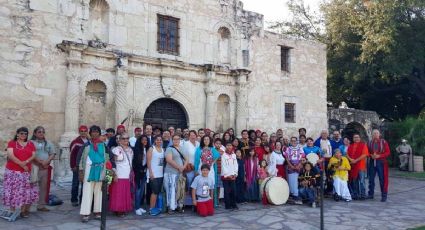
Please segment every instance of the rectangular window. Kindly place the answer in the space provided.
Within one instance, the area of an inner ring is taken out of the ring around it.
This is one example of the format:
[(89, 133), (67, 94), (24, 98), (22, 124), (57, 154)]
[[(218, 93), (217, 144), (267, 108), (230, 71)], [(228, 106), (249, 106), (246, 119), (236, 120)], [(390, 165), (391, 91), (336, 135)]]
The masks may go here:
[(285, 103), (285, 122), (288, 123), (295, 123), (295, 103)]
[(157, 42), (158, 52), (162, 53), (166, 53), (176, 55), (180, 54), (179, 53), (179, 19), (173, 17), (161, 15), (158, 14), (158, 27)]
[(248, 67), (249, 65), (249, 50), (242, 50), (243, 63), (243, 67)]
[(289, 47), (281, 46), (280, 45), (281, 51), (281, 70), (284, 71), (289, 72), (289, 59), (290, 49)]

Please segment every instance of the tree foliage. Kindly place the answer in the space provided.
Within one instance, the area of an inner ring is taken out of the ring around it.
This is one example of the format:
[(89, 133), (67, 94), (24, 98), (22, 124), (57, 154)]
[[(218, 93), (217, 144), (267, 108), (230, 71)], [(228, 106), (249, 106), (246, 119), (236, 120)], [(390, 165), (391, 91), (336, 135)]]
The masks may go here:
[(292, 21), (274, 23), (271, 28), (277, 30), (286, 35), (304, 39), (311, 39), (327, 44), (328, 84), (328, 100), (337, 107), (343, 100), (351, 107), (376, 111), (382, 116), (391, 120), (398, 120), (409, 115), (417, 115), (425, 105), (425, 1), (421, 0), (329, 0), (325, 3), (322, 3), (320, 12), (313, 12), (305, 6), (303, 0), (290, 0), (288, 5), (293, 15)]

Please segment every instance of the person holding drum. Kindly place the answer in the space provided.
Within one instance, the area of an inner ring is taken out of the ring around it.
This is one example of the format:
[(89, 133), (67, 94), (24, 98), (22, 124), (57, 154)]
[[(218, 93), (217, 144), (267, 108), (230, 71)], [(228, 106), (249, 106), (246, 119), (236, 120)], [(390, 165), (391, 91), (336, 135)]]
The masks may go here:
[(323, 157), (321, 160), (320, 157), (322, 157), (322, 151), (319, 147), (314, 145), (314, 141), (313, 138), (309, 137), (307, 139), (307, 146), (303, 148), (303, 150), (305, 154), (308, 161), (311, 162), (316, 169), (320, 170), (320, 166), (318, 165), (323, 161)]
[(299, 199), (298, 182), (299, 173), (302, 167), (302, 164), (301, 159), (305, 157), (303, 149), (298, 145), (296, 137), (291, 137), (290, 146), (287, 148), (285, 156), (288, 164), (288, 182), (290, 190), (290, 192), (294, 200), (295, 204), (302, 204), (302, 201)]
[(319, 181), (319, 175), (317, 171), (313, 169), (313, 164), (309, 162), (308, 162), (304, 164), (304, 167), (299, 177), (299, 193), (301, 198), (304, 199), (308, 200), (308, 204), (312, 206), (311, 207), (315, 208), (316, 206), (316, 191), (315, 187), (316, 187)]
[(268, 171), (270, 176), (277, 176), (282, 178), (286, 178), (286, 169), (284, 163), (285, 163), (285, 159), (284, 155), (281, 150), (282, 149), (282, 145), (281, 142), (275, 142), (275, 148), (270, 157), (270, 162), (268, 167)]

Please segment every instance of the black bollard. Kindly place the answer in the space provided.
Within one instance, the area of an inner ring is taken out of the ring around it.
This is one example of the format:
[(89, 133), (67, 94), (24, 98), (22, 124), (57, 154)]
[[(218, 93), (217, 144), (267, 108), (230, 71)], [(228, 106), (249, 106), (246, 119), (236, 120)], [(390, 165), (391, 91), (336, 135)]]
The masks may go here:
[(102, 183), (102, 200), (101, 217), (101, 222), (100, 229), (102, 230), (106, 230), (106, 222), (107, 204), (107, 181), (104, 180)]
[(320, 173), (321, 178), (320, 181), (320, 216), (320, 229), (323, 230), (324, 230), (324, 185), (325, 181), (324, 176), (325, 176), (324, 173), (325, 168), (324, 167), (324, 162), (323, 160), (321, 164), (322, 168), (322, 169)]

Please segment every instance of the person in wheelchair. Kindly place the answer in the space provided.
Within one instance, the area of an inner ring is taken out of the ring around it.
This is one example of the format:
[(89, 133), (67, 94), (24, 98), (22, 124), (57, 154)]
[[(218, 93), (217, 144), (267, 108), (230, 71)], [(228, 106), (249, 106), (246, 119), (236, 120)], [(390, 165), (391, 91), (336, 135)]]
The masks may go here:
[(307, 201), (309, 205), (314, 208), (316, 207), (317, 185), (318, 185), (320, 180), (319, 179), (320, 175), (316, 168), (313, 167), (312, 163), (308, 162), (306, 162), (303, 167), (302, 171), (299, 176), (299, 194), (303, 201)]

